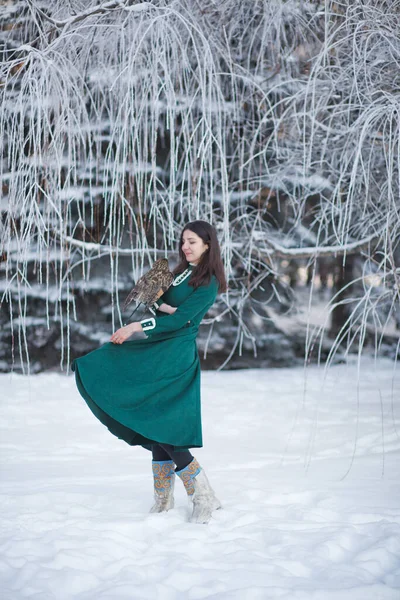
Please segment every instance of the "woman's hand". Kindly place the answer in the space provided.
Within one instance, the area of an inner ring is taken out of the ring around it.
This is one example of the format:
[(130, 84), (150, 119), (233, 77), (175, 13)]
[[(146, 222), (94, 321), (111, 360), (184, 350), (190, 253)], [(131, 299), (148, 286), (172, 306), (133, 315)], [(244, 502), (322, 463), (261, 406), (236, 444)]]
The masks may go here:
[(129, 338), (133, 333), (137, 332), (142, 331), (142, 327), (140, 322), (134, 322), (119, 329), (111, 336), (110, 341), (113, 343), (121, 344)]
[(174, 313), (177, 309), (177, 307), (173, 307), (165, 303), (163, 303), (158, 310), (161, 312), (163, 312), (169, 314), (174, 314)]

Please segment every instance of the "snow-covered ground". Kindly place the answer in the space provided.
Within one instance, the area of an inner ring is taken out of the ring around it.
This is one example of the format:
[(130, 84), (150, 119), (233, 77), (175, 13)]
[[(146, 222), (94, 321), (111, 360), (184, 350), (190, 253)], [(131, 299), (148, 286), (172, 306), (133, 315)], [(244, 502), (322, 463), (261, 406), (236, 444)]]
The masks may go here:
[(183, 488), (177, 480), (176, 508), (167, 514), (148, 515), (152, 500), (151, 454), (141, 448), (132, 448), (112, 436), (92, 415), (75, 388), (73, 377), (53, 373), (34, 376), (1, 375), (1, 520), (0, 587), (3, 600), (30, 598), (41, 600), (196, 600), (207, 598), (218, 600), (266, 600), (273, 598), (292, 600), (399, 600), (400, 594), (400, 374), (390, 361), (364, 362), (359, 386), (355, 363), (331, 367), (324, 382), (323, 369), (308, 368), (305, 380), (303, 369), (259, 370), (202, 373), (204, 448), (195, 452), (224, 506), (207, 526), (187, 523), (187, 502)]

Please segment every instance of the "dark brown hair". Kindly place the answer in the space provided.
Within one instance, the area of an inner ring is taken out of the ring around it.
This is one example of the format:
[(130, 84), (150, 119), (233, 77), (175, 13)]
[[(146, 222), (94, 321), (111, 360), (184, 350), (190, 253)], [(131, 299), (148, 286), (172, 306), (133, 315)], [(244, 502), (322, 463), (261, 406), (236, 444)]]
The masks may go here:
[(180, 236), (178, 252), (180, 261), (173, 271), (174, 275), (182, 273), (187, 268), (189, 264), (182, 249), (183, 239), (183, 234), (186, 230), (190, 230), (199, 236), (208, 247), (202, 256), (199, 263), (194, 267), (192, 275), (190, 279), (189, 285), (194, 287), (195, 289), (201, 285), (208, 285), (213, 274), (219, 282), (219, 292), (224, 292), (228, 289), (218, 240), (215, 228), (210, 223), (200, 220), (196, 220), (186, 224), (182, 231)]

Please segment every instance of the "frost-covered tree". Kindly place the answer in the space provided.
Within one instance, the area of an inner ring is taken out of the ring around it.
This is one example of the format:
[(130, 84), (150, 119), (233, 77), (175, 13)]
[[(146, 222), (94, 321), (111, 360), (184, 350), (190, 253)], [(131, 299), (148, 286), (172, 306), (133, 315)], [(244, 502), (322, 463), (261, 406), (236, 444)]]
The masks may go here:
[[(287, 0), (155, 0), (151, 2), (82, 0), (11, 0), (2, 5), (0, 135), (3, 149), (0, 175), (2, 183), (0, 256), (2, 311), (8, 315), (10, 335), (24, 363), (29, 361), (27, 326), (35, 298), (45, 297), (48, 328), (53, 323), (61, 333), (60, 364), (69, 363), (71, 329), (77, 321), (76, 302), (80, 290), (90, 290), (97, 263), (108, 260), (112, 328), (121, 324), (120, 295), (124, 275), (132, 270), (135, 279), (157, 256), (174, 254), (180, 228), (189, 220), (200, 218), (212, 221), (218, 229), (230, 287), (211, 321), (210, 336), (216, 319), (231, 318), (238, 332), (228, 358), (245, 343), (256, 349), (261, 326), (252, 326), (253, 315), (265, 322), (270, 318), (269, 302), (281, 300), (285, 291), (280, 275), (282, 259), (312, 263), (319, 257), (333, 256), (345, 277), (331, 301), (336, 338), (330, 356), (343, 341), (349, 350), (356, 343), (361, 350), (368, 333), (375, 332), (377, 348), (386, 326), (400, 310), (399, 122), (400, 56), (398, 1), (370, 0), (348, 2)], [(306, 355), (322, 337), (322, 331), (309, 332)], [(255, 296), (263, 290), (262, 303)]]

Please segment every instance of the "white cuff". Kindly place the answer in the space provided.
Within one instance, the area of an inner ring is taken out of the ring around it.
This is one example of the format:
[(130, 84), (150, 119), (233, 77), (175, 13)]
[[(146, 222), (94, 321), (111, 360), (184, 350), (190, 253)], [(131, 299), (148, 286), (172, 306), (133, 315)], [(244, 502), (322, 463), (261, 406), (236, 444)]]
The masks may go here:
[(156, 322), (154, 318), (152, 316), (151, 318), (145, 319), (140, 322), (143, 330), (144, 331), (150, 330), (155, 328), (156, 326)]

